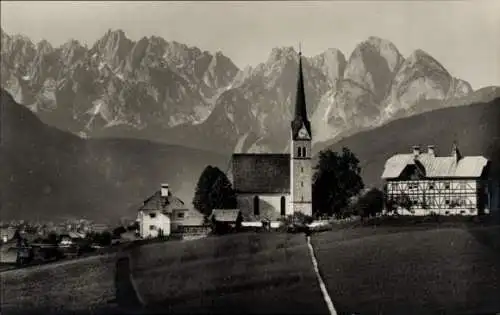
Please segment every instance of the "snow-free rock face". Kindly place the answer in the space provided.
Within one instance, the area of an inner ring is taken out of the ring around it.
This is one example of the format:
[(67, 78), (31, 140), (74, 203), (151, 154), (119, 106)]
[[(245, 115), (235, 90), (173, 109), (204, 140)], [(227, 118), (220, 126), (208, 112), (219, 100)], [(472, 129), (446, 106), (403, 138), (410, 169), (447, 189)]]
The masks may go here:
[(387, 94), (392, 82), (395, 73), (400, 67), (404, 59), (392, 42), (375, 37), (370, 37), (369, 39), (358, 44), (350, 57), (345, 71), (344, 78), (358, 85), (362, 88), (373, 93), (378, 101), (382, 100)]
[[(1, 64), (1, 85), (12, 94), (16, 101), (25, 105), (37, 114), (44, 122), (84, 137), (130, 137), (190, 146), (221, 152), (283, 152), (287, 150), (290, 134), (290, 122), (295, 100), (298, 68), (298, 53), (291, 47), (274, 48), (265, 62), (239, 70), (230, 59), (221, 52), (212, 53), (174, 41), (170, 42), (158, 36), (144, 37), (134, 42), (121, 30), (110, 30), (89, 49), (73, 39), (58, 48), (45, 41), (35, 44), (23, 36), (10, 36), (2, 31)], [(332, 48), (312, 57), (303, 57), (303, 68), (308, 115), (311, 121), (315, 148), (320, 148), (321, 144), (410, 115), (456, 104), (465, 104), (473, 88), (465, 81), (452, 76), (439, 62), (423, 51), (417, 50), (405, 59), (391, 41), (375, 37), (370, 37), (357, 45), (348, 60), (339, 49)], [(486, 92), (474, 97), (476, 101)]]
[(344, 75), (344, 71), (346, 67), (346, 60), (344, 54), (338, 49), (331, 48), (324, 52), (314, 57), (309, 59), (310, 63), (315, 67), (319, 69), (326, 75), (329, 85), (332, 89), (334, 88), (338, 88), (338, 84), (342, 81)]

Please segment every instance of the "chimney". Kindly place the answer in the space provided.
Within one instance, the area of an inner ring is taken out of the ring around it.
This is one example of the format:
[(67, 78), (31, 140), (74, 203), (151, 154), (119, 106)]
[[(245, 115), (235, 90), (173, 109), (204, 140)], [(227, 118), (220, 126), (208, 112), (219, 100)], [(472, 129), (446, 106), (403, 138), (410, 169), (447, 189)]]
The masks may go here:
[(420, 154), (420, 146), (413, 146), (413, 153), (414, 157), (418, 157)]
[(458, 146), (456, 142), (454, 142), (453, 145), (452, 151), (452, 155), (455, 159), (456, 163), (457, 162), (462, 158), (462, 156), (458, 148)]
[(161, 184), (161, 197), (168, 197), (170, 195), (169, 186), (168, 184), (164, 183), (165, 184)]
[(433, 145), (428, 145), (428, 154), (434, 157), (435, 157), (435, 146)]

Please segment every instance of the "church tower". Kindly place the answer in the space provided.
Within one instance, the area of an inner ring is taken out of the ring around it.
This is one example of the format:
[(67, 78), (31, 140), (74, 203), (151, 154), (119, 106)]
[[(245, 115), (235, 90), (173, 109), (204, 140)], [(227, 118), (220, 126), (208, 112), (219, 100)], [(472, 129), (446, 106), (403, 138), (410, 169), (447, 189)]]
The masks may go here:
[(290, 210), (292, 213), (299, 212), (311, 216), (312, 214), (312, 172), (311, 149), (311, 143), (312, 137), (311, 130), (311, 126), (307, 116), (302, 64), (302, 58), (300, 50), (299, 53), (299, 62), (296, 97), (294, 117), (291, 123), (291, 134), (290, 155), (291, 165), (290, 169), (291, 175), (290, 179), (291, 205)]

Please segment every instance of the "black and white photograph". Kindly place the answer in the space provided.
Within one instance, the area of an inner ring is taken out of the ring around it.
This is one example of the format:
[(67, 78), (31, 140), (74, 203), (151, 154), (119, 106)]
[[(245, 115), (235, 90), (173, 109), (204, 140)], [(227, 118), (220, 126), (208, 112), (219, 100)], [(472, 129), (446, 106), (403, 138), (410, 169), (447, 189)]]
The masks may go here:
[(1, 46), (0, 145), (0, 315), (241, 314), (396, 315), (500, 315), (500, 0), (208, 1), (0, 1)]

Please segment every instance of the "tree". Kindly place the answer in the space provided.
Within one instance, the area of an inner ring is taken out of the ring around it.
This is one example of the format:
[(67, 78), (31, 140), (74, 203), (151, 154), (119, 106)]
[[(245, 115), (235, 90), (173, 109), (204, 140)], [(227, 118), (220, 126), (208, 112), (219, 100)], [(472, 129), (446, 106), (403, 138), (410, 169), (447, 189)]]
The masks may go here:
[(356, 206), (358, 214), (362, 217), (374, 216), (378, 213), (381, 213), (384, 207), (384, 193), (380, 190), (376, 188), (372, 188), (362, 196), (359, 199)]
[(313, 210), (316, 215), (326, 214), (330, 215), (334, 214), (339, 217), (343, 215), (343, 211), (348, 206), (350, 198), (358, 194), (364, 187), (362, 179), (360, 175), (361, 170), (359, 166), (359, 161), (353, 153), (349, 149), (344, 147), (341, 154), (330, 150), (324, 150), (320, 152), (318, 164), (313, 168), (316, 170), (313, 179)]
[(213, 209), (230, 209), (236, 207), (236, 195), (229, 180), (224, 172), (222, 172), (219, 168), (208, 165), (204, 170), (200, 176), (196, 188), (193, 200), (193, 204), (195, 208), (207, 216), (210, 215)]

